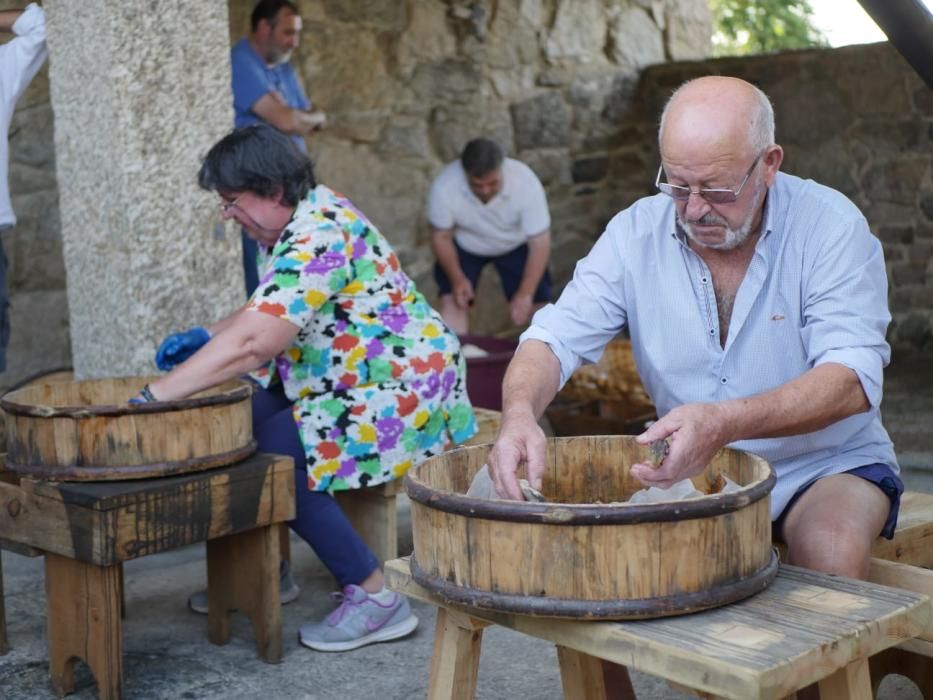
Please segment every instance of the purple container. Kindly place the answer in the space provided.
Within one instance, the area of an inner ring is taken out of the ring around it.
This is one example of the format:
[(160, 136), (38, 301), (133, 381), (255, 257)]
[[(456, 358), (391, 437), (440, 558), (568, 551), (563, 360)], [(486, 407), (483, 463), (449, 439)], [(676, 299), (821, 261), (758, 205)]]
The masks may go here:
[(487, 356), (467, 359), (467, 390), (473, 406), (492, 410), (501, 411), (502, 405), (501, 387), (507, 367), (518, 345), (518, 340), (482, 336), (464, 335), (460, 337), (461, 345), (474, 345), (488, 352)]

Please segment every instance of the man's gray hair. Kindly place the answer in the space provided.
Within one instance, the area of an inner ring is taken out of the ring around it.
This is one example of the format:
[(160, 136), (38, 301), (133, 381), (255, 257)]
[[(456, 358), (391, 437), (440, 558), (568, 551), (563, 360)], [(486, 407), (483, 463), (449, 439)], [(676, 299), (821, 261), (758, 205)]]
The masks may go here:
[[(759, 153), (775, 143), (775, 124), (773, 107), (767, 95), (756, 86), (751, 85), (757, 97), (757, 108), (752, 116), (749, 132), (749, 141), (753, 152)], [(688, 81), (675, 90), (665, 105), (661, 115), (658, 136), (659, 143), (664, 130), (668, 110), (674, 100), (684, 88), (694, 81)]]

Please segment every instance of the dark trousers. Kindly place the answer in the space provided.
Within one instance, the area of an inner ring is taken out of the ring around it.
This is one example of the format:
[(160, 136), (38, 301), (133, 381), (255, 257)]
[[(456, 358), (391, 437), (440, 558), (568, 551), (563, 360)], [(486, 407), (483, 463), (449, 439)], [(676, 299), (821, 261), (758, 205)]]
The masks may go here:
[(311, 491), (308, 487), (305, 452), (292, 412), (292, 404), (279, 386), (270, 390), (258, 389), (252, 399), (254, 436), (261, 451), (291, 456), (295, 462), (296, 517), (288, 525), (308, 544), (337, 580), (339, 587), (361, 583), (381, 564), (353, 528), (334, 498), (326, 492)]

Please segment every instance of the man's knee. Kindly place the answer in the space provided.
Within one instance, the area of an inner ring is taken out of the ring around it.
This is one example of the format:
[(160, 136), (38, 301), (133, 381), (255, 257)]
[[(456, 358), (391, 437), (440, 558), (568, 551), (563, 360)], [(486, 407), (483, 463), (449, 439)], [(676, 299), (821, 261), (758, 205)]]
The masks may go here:
[(845, 523), (837, 523), (826, 526), (815, 526), (805, 532), (797, 532), (787, 537), (788, 553), (788, 563), (822, 572), (856, 578), (863, 578), (867, 575), (872, 545), (875, 537), (867, 536), (863, 531), (847, 527)]
[(822, 479), (812, 486), (794, 505), (785, 522), (784, 537), (787, 543), (789, 563), (824, 572), (863, 579), (867, 575), (872, 546), (881, 531), (891, 507), (889, 497), (874, 484), (854, 475), (840, 474)]

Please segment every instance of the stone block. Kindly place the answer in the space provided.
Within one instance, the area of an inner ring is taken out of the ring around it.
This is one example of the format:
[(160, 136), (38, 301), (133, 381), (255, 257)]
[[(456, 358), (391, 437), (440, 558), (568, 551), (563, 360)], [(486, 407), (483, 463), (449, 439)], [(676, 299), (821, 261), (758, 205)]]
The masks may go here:
[(712, 18), (707, 3), (685, 2), (666, 3), (665, 19), (667, 43), (667, 54), (672, 61), (692, 61), (706, 59), (710, 53), (712, 30)]
[(546, 147), (559, 147), (568, 145), (570, 138), (570, 110), (557, 92), (549, 92), (511, 106), (511, 111), (516, 145), (519, 150)]
[(601, 57), (606, 41), (606, 18), (602, 0), (558, 0), (553, 24), (548, 31), (545, 46), (545, 54), (549, 61), (554, 62), (563, 59), (574, 59), (580, 61), (590, 61)]
[(910, 312), (897, 319), (893, 331), (893, 337), (897, 344), (910, 346), (917, 349), (927, 349), (933, 346), (933, 318), (929, 313), (917, 312)]
[(478, 92), (484, 79), (478, 65), (467, 61), (450, 59), (439, 62), (421, 64), (416, 67), (409, 84), (418, 99), (427, 101), (432, 104), (443, 104), (449, 102), (461, 104), (470, 104)]
[(665, 59), (665, 51), (661, 29), (645, 10), (635, 7), (622, 9), (611, 22), (609, 32), (609, 54), (614, 63), (623, 68), (637, 70), (649, 65), (663, 63)]
[(0, 388), (6, 390), (25, 378), (49, 370), (72, 365), (69, 331), (69, 313), (65, 290), (59, 289), (48, 291), (43, 290), (15, 292), (10, 295), (10, 313), (11, 333), (7, 354), (7, 368), (0, 376)]
[(459, 158), (463, 148), (470, 140), (482, 136), (493, 139), (502, 146), (506, 153), (513, 153), (515, 149), (510, 112), (491, 104), (487, 110), (450, 108), (442, 106), (434, 110), (430, 118), (430, 139), (435, 151), (442, 162), (447, 162)]
[(517, 157), (532, 169), (546, 188), (569, 185), (572, 181), (569, 165), (569, 155), (566, 149), (534, 149), (520, 152)]
[(391, 2), (367, 0), (322, 0), (323, 7), (327, 18), (359, 26), (366, 26), (386, 32), (399, 33), (405, 29), (409, 20), (409, 4), (404, 2)]
[(896, 263), (891, 266), (891, 274), (893, 283), (898, 287), (911, 285), (924, 284), (926, 277), (926, 260), (918, 261), (910, 260), (903, 263)]
[(585, 158), (574, 161), (572, 168), (572, 178), (575, 183), (593, 182), (597, 182), (603, 179), (607, 174), (609, 167), (609, 161), (607, 157), (601, 156), (602, 157)]
[(877, 201), (894, 203), (912, 207), (917, 205), (918, 191), (922, 184), (929, 179), (930, 167), (930, 158), (913, 157), (909, 159), (902, 159), (877, 165), (869, 169), (862, 178), (862, 183), (866, 196)]
[(919, 203), (920, 208), (924, 215), (928, 220), (933, 221), (933, 192), (926, 192), (921, 195)]

